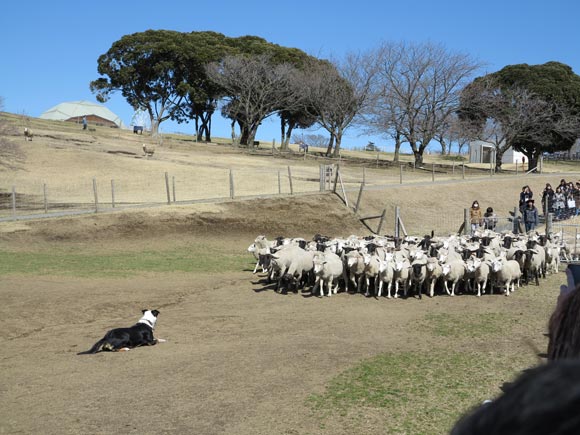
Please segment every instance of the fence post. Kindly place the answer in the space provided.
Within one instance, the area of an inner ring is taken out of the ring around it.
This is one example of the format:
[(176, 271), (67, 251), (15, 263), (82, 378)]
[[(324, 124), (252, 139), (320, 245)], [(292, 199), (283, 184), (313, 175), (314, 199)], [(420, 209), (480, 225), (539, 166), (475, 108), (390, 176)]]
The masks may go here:
[(494, 176), (493, 175), (493, 167), (491, 159), (490, 160), (490, 177)]
[(543, 155), (540, 155), (539, 168), (540, 175), (543, 171)]
[(272, 144), (272, 155), (274, 155), (275, 151), (275, 139), (273, 139)]
[(97, 183), (96, 178), (93, 178), (93, 191), (94, 195), (95, 213), (99, 212), (98, 211), (98, 198)]
[(516, 171), (516, 175), (518, 175), (518, 162), (516, 159), (516, 165), (515, 169)]
[(452, 173), (454, 176), (455, 172), (455, 161), (453, 161), (452, 164)]
[(463, 161), (462, 164), (462, 179), (465, 179), (465, 165)]
[(464, 208), (464, 232), (463, 230), (464, 235), (470, 234), (471, 232), (471, 228), (469, 220), (469, 210), (466, 208)]
[[(400, 236), (400, 223), (399, 225), (400, 219), (400, 208), (401, 207), (397, 206), (395, 208), (395, 219), (394, 236), (397, 240)], [(384, 214), (385, 212), (386, 208), (383, 212)]]
[(553, 231), (552, 229), (553, 227), (552, 222), (553, 224), (553, 213), (548, 213), (546, 220), (546, 228), (545, 233), (546, 235), (550, 235)]
[(282, 193), (281, 191), (281, 176), (280, 171), (277, 171), (278, 181), (278, 194), (282, 195), (280, 194)]
[(379, 153), (377, 153), (376, 165), (377, 169), (379, 165)]
[(365, 184), (363, 181), (360, 186), (360, 188), (356, 203), (355, 209), (355, 213), (358, 213), (362, 196)]
[(400, 184), (403, 184), (403, 165), (400, 165)]
[(175, 176), (172, 176), (172, 189), (173, 203), (177, 202), (176, 201), (176, 189), (175, 180)]
[(111, 179), (111, 195), (112, 203), (111, 201), (112, 207), (113, 208), (115, 208), (115, 186), (114, 179)]
[(337, 171), (342, 193), (344, 198), (344, 200), (346, 207), (349, 207), (348, 199), (340, 173)]
[(169, 179), (168, 172), (165, 172), (165, 182), (166, 188), (167, 202), (168, 206), (171, 202), (170, 191), (169, 183)]
[(291, 167), (289, 166), (287, 167), (289, 180), (290, 194), (293, 195), (293, 182), (292, 178)]
[(339, 164), (338, 166), (337, 164), (336, 168), (335, 181), (334, 179), (333, 193), (336, 193), (337, 186), (338, 180), (338, 176), (340, 168)]
[(363, 184), (366, 184), (366, 169), (363, 165), (362, 171), (363, 169)]
[(234, 199), (235, 198), (234, 181), (233, 171), (231, 168), (229, 171), (229, 177), (230, 195), (230, 199)]
[(325, 172), (326, 170), (325, 165), (321, 165), (323, 164), (319, 165), (319, 173), (320, 183), (319, 190), (320, 192), (324, 192), (325, 190), (326, 180), (326, 176)]
[(12, 202), (12, 215), (15, 216), (16, 214), (16, 189), (14, 185), (12, 187), (12, 192), (11, 196)]
[(48, 207), (47, 190), (47, 186), (45, 182), (43, 185), (44, 209), (46, 214), (47, 212), (48, 214)]
[(432, 182), (435, 182), (435, 165), (433, 162), (432, 167)]
[(514, 207), (513, 214), (513, 232), (514, 234), (518, 234), (519, 232), (519, 222), (518, 211), (519, 211), (518, 207)]
[(578, 253), (578, 227), (576, 227), (575, 232), (574, 250), (574, 253), (577, 257)]
[(383, 211), (380, 218), (379, 224), (377, 230), (377, 234), (379, 234), (381, 233), (382, 227), (384, 223), (386, 213), (386, 209), (383, 209)]

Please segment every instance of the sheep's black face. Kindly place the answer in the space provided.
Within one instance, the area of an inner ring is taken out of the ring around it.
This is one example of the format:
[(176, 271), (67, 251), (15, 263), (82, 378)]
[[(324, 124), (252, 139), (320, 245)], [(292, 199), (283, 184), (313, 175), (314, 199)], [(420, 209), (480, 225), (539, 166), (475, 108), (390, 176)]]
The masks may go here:
[(423, 264), (414, 264), (413, 266), (412, 264), (413, 275), (415, 276), (419, 276), (422, 274), (422, 270), (424, 266)]

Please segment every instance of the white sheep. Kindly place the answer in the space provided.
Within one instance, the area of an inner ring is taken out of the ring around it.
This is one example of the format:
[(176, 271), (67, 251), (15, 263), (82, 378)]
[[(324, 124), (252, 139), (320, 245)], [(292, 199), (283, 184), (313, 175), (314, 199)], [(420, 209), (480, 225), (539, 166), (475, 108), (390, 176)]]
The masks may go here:
[(372, 278), (374, 282), (375, 288), (375, 294), (377, 294), (378, 284), (378, 277), (380, 270), (380, 259), (378, 255), (363, 254), (363, 261), (365, 265), (364, 273), (365, 287), (366, 291), (365, 296), (369, 297), (370, 283), (370, 279)]
[(476, 257), (471, 259), (467, 263), (467, 271), (473, 274), (474, 283), (477, 287), (477, 295), (479, 298), (483, 292), (485, 295), (485, 291), (491, 270), (490, 263)]
[(24, 129), (24, 133), (25, 141), (32, 141), (33, 136), (33, 132), (31, 130), (26, 127)]
[(524, 269), (526, 273), (526, 277), (529, 281), (531, 279), (535, 279), (536, 285), (540, 286), (539, 285), (539, 277), (543, 272), (545, 277), (545, 251), (542, 246), (538, 246), (534, 249), (530, 249), (526, 250), (525, 255), (525, 263)]
[[(465, 263), (461, 260), (454, 259), (450, 261), (442, 264), (442, 275), (444, 282), (444, 286), (446, 291), (448, 295), (453, 296), (455, 295), (455, 290), (458, 282), (464, 278), (465, 272)], [(451, 287), (451, 291), (449, 291), (448, 282), (452, 283)]]
[[(521, 277), (521, 271), (519, 263), (514, 260), (506, 260), (506, 258), (502, 256), (495, 259), (492, 263), (492, 269), (495, 274), (497, 284), (500, 288), (505, 286), (505, 293), (507, 297), (511, 292), (515, 291), (515, 286), (519, 287), (519, 281)], [(493, 288), (491, 292), (493, 293)]]
[(364, 272), (365, 267), (364, 262), (363, 256), (360, 252), (355, 250), (356, 251), (351, 251), (345, 255), (345, 269), (348, 273), (348, 281), (344, 282), (348, 292), (348, 282), (352, 283), (358, 293), (361, 291), (362, 281), (361, 277)]
[[(314, 295), (319, 284), (320, 288), (320, 296), (324, 296), (324, 287), (326, 284), (328, 291), (328, 296), (330, 297), (332, 293), (336, 294), (338, 290), (338, 279), (343, 275), (343, 262), (336, 254), (330, 252), (319, 255), (313, 259), (313, 264), (314, 272), (317, 278), (317, 282), (312, 292)], [(337, 283), (336, 284), (333, 290), (332, 288), (333, 283)]]
[(155, 147), (154, 145), (150, 145), (142, 144), (143, 151), (146, 157), (152, 157), (155, 151)]
[(394, 263), (393, 258), (394, 258), (392, 253), (387, 253), (385, 259), (380, 261), (378, 280), (377, 297), (381, 297), (383, 284), (387, 283), (387, 297), (391, 299), (391, 292), (394, 276)]
[(398, 299), (398, 293), (399, 285), (402, 285), (403, 287), (404, 296), (407, 296), (408, 286), (410, 276), (410, 272), (411, 264), (408, 258), (403, 254), (401, 254), (401, 251), (397, 251), (395, 255), (394, 264), (394, 276), (393, 280), (395, 285), (395, 292), (394, 297)]
[(427, 275), (426, 280), (429, 286), (429, 296), (432, 297), (434, 296), (434, 291), (435, 285), (437, 281), (442, 275), (442, 269), (441, 265), (437, 259), (438, 258), (430, 257), (427, 259), (426, 270)]

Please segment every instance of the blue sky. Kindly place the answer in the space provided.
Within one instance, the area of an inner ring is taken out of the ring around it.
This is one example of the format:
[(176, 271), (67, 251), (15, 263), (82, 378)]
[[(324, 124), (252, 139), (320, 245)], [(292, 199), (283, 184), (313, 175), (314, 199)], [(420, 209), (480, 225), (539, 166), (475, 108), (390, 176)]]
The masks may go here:
[[(374, 48), (382, 41), (436, 42), (444, 44), (448, 49), (469, 54), (487, 64), (482, 73), (497, 71), (506, 65), (519, 63), (538, 64), (553, 60), (569, 64), (580, 75), (580, 2), (576, 0), (492, 0), (473, 2), (466, 0), (422, 0), (393, 2), (388, 0), (263, 2), (251, 1), (192, 2), (188, 1), (148, 1), (132, 2), (103, 0), (99, 2), (57, 1), (52, 2), (36, 1), (26, 3), (10, 2), (2, 7), (0, 29), (2, 67), (0, 71), (0, 94), (4, 99), (4, 111), (36, 117), (49, 108), (63, 101), (85, 100), (96, 101), (89, 89), (89, 82), (97, 78), (97, 58), (123, 35), (153, 29), (166, 29), (186, 32), (212, 30), (229, 36), (256, 35), (276, 44), (298, 48), (319, 58), (340, 57), (348, 52)], [(134, 111), (119, 95), (115, 95), (106, 105), (129, 125)], [(356, 130), (350, 130), (343, 141), (344, 146), (363, 146), (371, 139), (383, 148), (389, 146), (386, 140), (359, 135)], [(256, 139), (279, 141), (279, 123), (276, 117), (261, 126)], [(229, 137), (229, 124), (217, 114), (213, 121), (213, 136)], [(162, 132), (192, 132), (194, 126), (167, 122), (161, 125)]]

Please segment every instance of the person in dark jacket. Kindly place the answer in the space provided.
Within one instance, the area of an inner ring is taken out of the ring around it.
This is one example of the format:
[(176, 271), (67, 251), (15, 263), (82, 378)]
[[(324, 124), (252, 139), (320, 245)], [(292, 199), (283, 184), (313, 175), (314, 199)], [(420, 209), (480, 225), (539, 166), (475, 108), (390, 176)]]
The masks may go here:
[(523, 213), (523, 211), (526, 206), (528, 200), (533, 198), (533, 193), (528, 185), (527, 185), (522, 188), (522, 192), (520, 194), (519, 204), (520, 212)]
[(538, 211), (534, 204), (534, 199), (528, 199), (526, 208), (522, 211), (522, 215), (525, 227), (526, 233), (535, 229), (539, 222), (538, 215)]
[(555, 192), (554, 191), (550, 183), (547, 183), (544, 190), (542, 194), (542, 207), (545, 215), (546, 214), (552, 212), (553, 212), (553, 200)]

